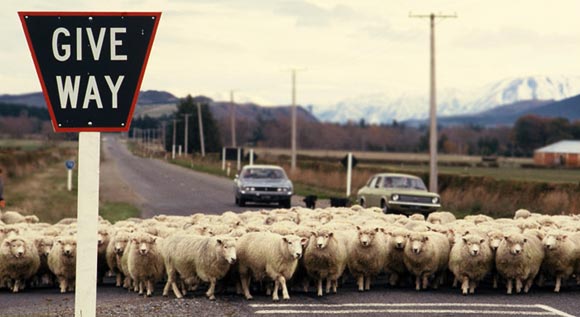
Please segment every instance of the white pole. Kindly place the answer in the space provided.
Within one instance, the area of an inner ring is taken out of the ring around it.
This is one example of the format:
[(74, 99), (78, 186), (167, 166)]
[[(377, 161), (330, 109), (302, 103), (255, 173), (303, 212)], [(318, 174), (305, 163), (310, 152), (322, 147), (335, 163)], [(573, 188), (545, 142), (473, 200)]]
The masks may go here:
[(70, 191), (72, 190), (72, 169), (67, 169), (67, 190)]
[(226, 166), (226, 148), (224, 147), (222, 147), (222, 170), (225, 170)]
[(179, 145), (178, 148), (178, 156), (181, 157), (182, 153), (182, 145)]
[(200, 137), (200, 141), (201, 153), (202, 157), (205, 157), (205, 149), (204, 138), (203, 127), (203, 123), (201, 115), (201, 103), (199, 102), (197, 103), (198, 119), (199, 129)]
[(241, 168), (241, 149), (239, 146), (237, 149), (237, 167), (236, 174)]
[(349, 152), (347, 156), (347, 183), (346, 194), (347, 198), (350, 197), (351, 193), (351, 189), (352, 169), (352, 152)]
[(172, 143), (172, 159), (175, 159), (176, 153), (176, 121), (174, 118), (173, 123), (173, 134)]
[(96, 316), (96, 299), (97, 289), (96, 285), (97, 275), (97, 243), (98, 221), (99, 193), (100, 153), (100, 132), (79, 132), (79, 156), (77, 222), (77, 240), (75, 296), (75, 317), (89, 317)]
[(251, 149), (249, 151), (249, 165), (252, 166), (254, 162), (252, 161), (254, 161), (253, 157), (254, 153), (254, 151), (255, 150)]
[(188, 136), (189, 132), (188, 125), (188, 119), (191, 114), (184, 114), (185, 118), (184, 142), (184, 153), (186, 157), (188, 153)]

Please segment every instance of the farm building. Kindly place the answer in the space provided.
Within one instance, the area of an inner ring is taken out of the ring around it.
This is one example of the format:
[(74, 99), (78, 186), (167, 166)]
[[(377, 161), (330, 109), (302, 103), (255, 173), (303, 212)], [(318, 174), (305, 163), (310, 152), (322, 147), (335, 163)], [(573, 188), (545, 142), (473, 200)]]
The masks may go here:
[(580, 167), (580, 140), (563, 140), (538, 149), (534, 151), (534, 162), (536, 165), (553, 166)]

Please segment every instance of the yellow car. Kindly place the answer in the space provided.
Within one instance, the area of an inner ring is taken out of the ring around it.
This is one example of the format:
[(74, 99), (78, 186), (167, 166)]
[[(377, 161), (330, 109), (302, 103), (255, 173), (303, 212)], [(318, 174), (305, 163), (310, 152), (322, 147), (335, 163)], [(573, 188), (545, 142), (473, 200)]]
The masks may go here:
[(368, 207), (380, 207), (384, 213), (400, 213), (409, 214), (418, 213), (427, 214), (440, 208), (441, 207), (440, 196), (436, 193), (429, 192), (421, 179), (415, 176), (406, 174), (390, 173), (380, 173), (372, 176), (368, 181), (365, 186), (360, 189), (357, 194), (357, 201), (361, 206)]

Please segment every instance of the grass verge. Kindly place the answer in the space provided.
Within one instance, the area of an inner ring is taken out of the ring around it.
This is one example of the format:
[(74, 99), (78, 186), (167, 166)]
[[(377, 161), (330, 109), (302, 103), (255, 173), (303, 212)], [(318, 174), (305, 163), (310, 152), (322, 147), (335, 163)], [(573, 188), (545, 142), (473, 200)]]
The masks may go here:
[(122, 202), (101, 202), (99, 209), (99, 215), (112, 223), (129, 218), (135, 217), (139, 217), (140, 213), (139, 209), (132, 205), (128, 203)]

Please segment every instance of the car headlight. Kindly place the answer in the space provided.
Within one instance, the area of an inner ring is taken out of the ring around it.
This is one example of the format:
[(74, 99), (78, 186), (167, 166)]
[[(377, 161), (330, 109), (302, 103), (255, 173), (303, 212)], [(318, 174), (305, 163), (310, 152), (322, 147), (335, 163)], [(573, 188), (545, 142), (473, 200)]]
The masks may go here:
[(435, 204), (437, 204), (439, 201), (439, 197), (433, 197), (432, 199), (432, 203)]
[(242, 188), (244, 189), (242, 190), (247, 191), (255, 191), (255, 189), (256, 188), (247, 186)]
[(397, 194), (393, 194), (391, 198), (392, 198), (393, 201), (395, 201), (399, 200), (399, 195)]

